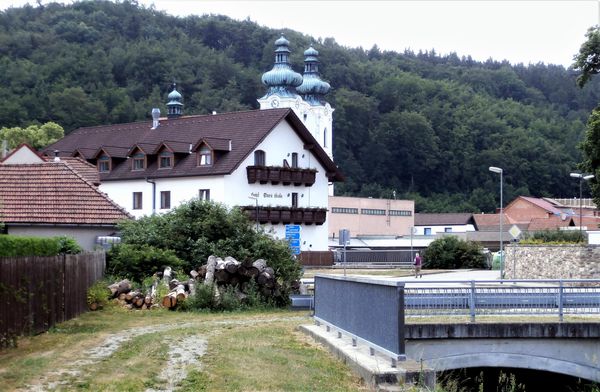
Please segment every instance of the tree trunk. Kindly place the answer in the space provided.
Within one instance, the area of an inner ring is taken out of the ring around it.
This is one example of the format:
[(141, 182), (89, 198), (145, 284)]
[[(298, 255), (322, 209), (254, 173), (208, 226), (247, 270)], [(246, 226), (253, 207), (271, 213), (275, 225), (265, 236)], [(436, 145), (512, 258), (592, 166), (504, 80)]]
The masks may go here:
[(112, 298), (120, 297), (119, 296), (120, 294), (129, 292), (131, 289), (131, 283), (126, 279), (116, 283), (112, 284), (108, 287), (111, 293)]
[(212, 255), (208, 257), (208, 259), (206, 267), (206, 274), (204, 280), (204, 284), (207, 285), (212, 285), (214, 282), (214, 276), (215, 268), (217, 263), (217, 259), (216, 256)]
[(230, 280), (230, 275), (227, 271), (226, 269), (217, 269), (219, 270), (215, 270), (215, 281), (218, 283), (228, 283)]
[(177, 302), (179, 302), (183, 301), (187, 298), (187, 294), (186, 294), (184, 285), (181, 284), (177, 286), (175, 290)]
[(171, 271), (172, 273), (171, 267), (166, 267), (163, 272), (163, 281), (168, 284), (171, 279)]
[(177, 293), (175, 292), (171, 292), (166, 295), (163, 298), (161, 302), (163, 307), (169, 309), (175, 307), (177, 303)]
[(259, 274), (262, 273), (267, 266), (266, 261), (263, 259), (257, 259), (257, 260), (253, 262), (252, 266), (258, 270)]
[(225, 268), (230, 274), (234, 274), (237, 273), (241, 263), (232, 257), (228, 256), (225, 259)]

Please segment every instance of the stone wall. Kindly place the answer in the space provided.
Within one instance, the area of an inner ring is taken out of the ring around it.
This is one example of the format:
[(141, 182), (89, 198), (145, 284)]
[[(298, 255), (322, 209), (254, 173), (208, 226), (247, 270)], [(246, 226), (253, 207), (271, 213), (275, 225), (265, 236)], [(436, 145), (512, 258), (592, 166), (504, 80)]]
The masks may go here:
[[(534, 245), (517, 245), (505, 246), (505, 278), (512, 279), (600, 279), (600, 246), (562, 245), (548, 245), (544, 246)], [(515, 269), (517, 274), (512, 274)]]

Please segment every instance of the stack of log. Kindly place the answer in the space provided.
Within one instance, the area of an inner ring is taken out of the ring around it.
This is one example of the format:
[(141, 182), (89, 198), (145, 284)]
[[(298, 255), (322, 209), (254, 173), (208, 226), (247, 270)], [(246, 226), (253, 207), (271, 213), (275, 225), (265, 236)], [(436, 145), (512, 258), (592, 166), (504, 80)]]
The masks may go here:
[(133, 289), (130, 281), (124, 280), (114, 283), (108, 286), (111, 293), (111, 298), (124, 307), (131, 309), (148, 309), (154, 306), (154, 298), (148, 293), (144, 293), (138, 289)]
[[(129, 309), (149, 309), (161, 306), (168, 309), (173, 309), (184, 300), (195, 293), (196, 284), (212, 285), (214, 289), (214, 296), (217, 301), (228, 288), (232, 287), (238, 299), (242, 302), (246, 299), (251, 282), (255, 282), (255, 286), (264, 297), (274, 299), (283, 295), (283, 291), (275, 276), (273, 268), (269, 267), (264, 259), (260, 259), (253, 261), (249, 260), (241, 262), (229, 256), (223, 259), (213, 255), (207, 258), (207, 263), (190, 272), (191, 278), (187, 281), (182, 282), (171, 277), (172, 272), (170, 267), (166, 267), (161, 273), (155, 274), (154, 284), (145, 292), (138, 289), (133, 289), (131, 283), (127, 280), (114, 283), (108, 287), (111, 292), (111, 296), (120, 304)], [(157, 286), (162, 283), (169, 286), (169, 292), (161, 298), (157, 298)]]
[(201, 266), (196, 270), (191, 271), (190, 274), (195, 280), (201, 282), (206, 285), (213, 285), (217, 288), (215, 294), (217, 297), (230, 286), (234, 288), (239, 299), (241, 300), (245, 299), (251, 281), (255, 282), (260, 293), (267, 298), (281, 295), (280, 292), (280, 286), (276, 279), (275, 273), (273, 268), (269, 267), (264, 259), (248, 260), (241, 262), (230, 256), (222, 258), (212, 255), (207, 258), (207, 263)]
[[(176, 279), (171, 279), (171, 267), (166, 267), (164, 271), (154, 276), (154, 283), (148, 290), (134, 289), (129, 280), (123, 280), (112, 284), (108, 286), (111, 293), (111, 298), (124, 307), (130, 309), (149, 309), (159, 307), (174, 308), (178, 302), (182, 301), (194, 292), (195, 281), (191, 279), (189, 282), (181, 282)], [(157, 298), (158, 292), (158, 286), (162, 283), (169, 286), (169, 293), (161, 298)]]

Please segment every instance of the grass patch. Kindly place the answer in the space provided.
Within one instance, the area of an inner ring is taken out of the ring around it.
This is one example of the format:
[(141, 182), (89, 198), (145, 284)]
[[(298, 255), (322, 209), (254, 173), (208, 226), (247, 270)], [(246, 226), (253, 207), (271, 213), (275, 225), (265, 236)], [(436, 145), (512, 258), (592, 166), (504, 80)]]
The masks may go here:
[(303, 391), (312, 390), (345, 391), (360, 390), (364, 388), (358, 379), (351, 375), (346, 367), (338, 361), (333, 361), (328, 354), (305, 341), (304, 336), (295, 331), (298, 324), (289, 322), (273, 323), (266, 328), (262, 325), (249, 325), (220, 333), (212, 339), (205, 365), (206, 377), (204, 381), (210, 391), (246, 391), (250, 390), (271, 391)]
[[(55, 390), (106, 391), (143, 391), (149, 388), (160, 390), (165, 388), (165, 381), (160, 377), (169, 357), (170, 342), (194, 335), (204, 338), (208, 343), (207, 351), (198, 365), (187, 368), (188, 374), (177, 386), (177, 391), (247, 391), (251, 390), (304, 391), (310, 390), (347, 391), (365, 390), (345, 365), (336, 360), (295, 330), (299, 325), (311, 323), (308, 312), (293, 312), (282, 310), (256, 311), (228, 313), (188, 313), (164, 311), (126, 311), (110, 306), (99, 312), (89, 312), (76, 319), (59, 324), (49, 332), (37, 336), (20, 338), (18, 347), (0, 351), (0, 385), (2, 390), (32, 389), (31, 386), (40, 384), (46, 391), (50, 382), (61, 381)], [(103, 347), (108, 337), (126, 337), (111, 354), (101, 360), (92, 358), (85, 352)], [(163, 331), (152, 331), (135, 336), (135, 332), (143, 328), (167, 328)], [(93, 363), (77, 366), (77, 361), (93, 360)]]

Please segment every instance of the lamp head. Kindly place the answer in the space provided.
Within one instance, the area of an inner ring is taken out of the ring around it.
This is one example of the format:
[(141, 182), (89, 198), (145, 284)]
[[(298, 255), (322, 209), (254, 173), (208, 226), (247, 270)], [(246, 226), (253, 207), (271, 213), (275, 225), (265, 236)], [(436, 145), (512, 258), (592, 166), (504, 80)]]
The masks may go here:
[(503, 169), (498, 167), (495, 167), (491, 166), (490, 168), (489, 166), (489, 171), (496, 173), (502, 174), (503, 173)]
[(585, 180), (589, 180), (595, 177), (594, 175), (587, 175), (582, 178)]
[(570, 177), (577, 178), (582, 178), (583, 175), (580, 173), (570, 173)]

